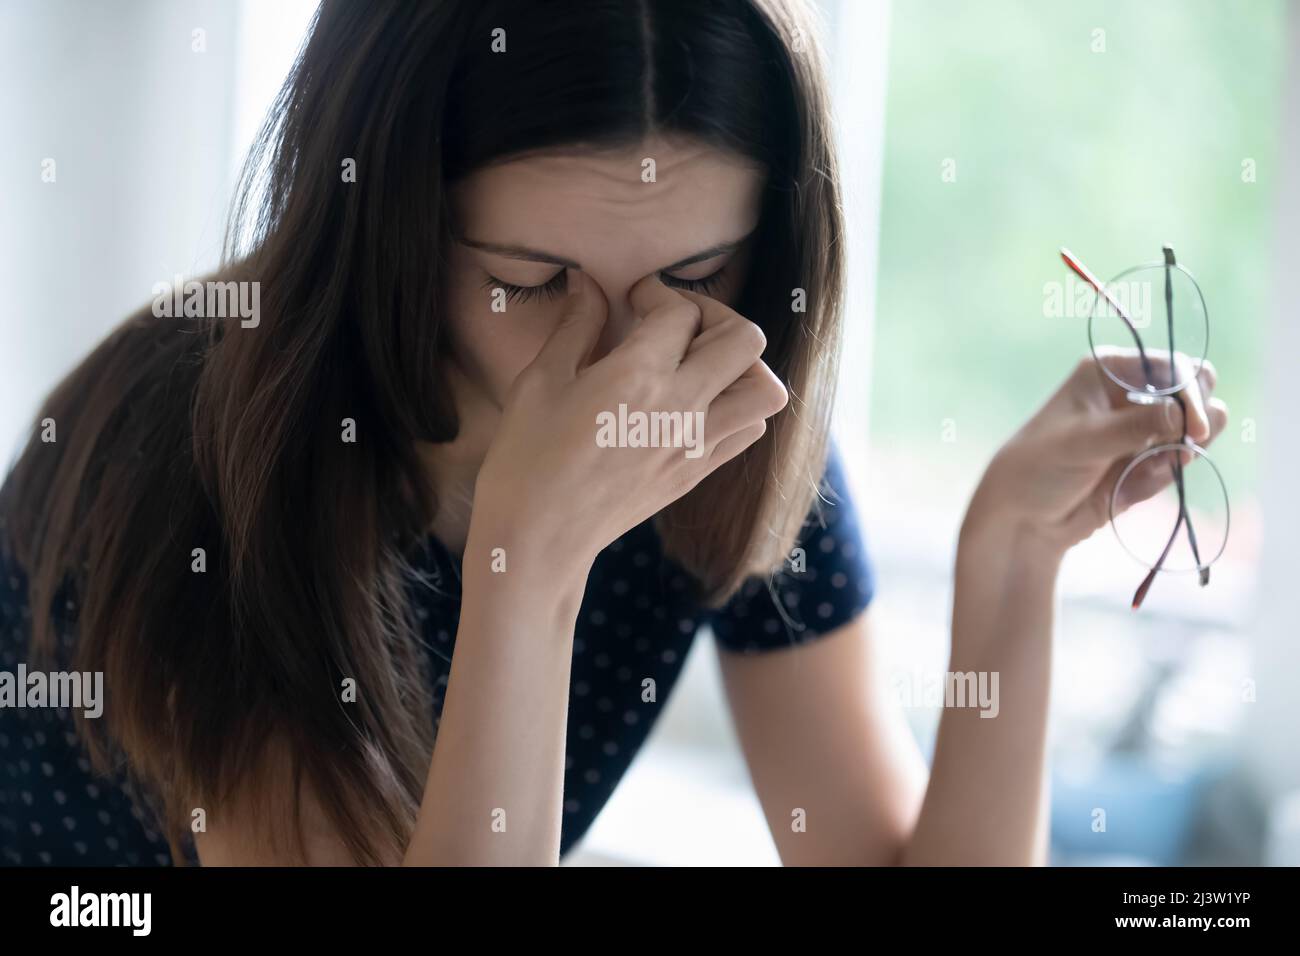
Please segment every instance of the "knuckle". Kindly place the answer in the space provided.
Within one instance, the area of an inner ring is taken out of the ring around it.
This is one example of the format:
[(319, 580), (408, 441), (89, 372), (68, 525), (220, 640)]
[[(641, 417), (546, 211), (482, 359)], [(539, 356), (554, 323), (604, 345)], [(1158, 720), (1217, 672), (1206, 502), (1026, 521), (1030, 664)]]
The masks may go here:
[(750, 447), (763, 438), (768, 429), (766, 420), (759, 421), (742, 429), (736, 433), (732, 440), (734, 444), (734, 450), (736, 454)]
[(765, 334), (757, 324), (747, 319), (739, 316), (731, 320), (734, 331), (733, 333), (748, 351), (756, 355), (761, 355), (766, 348), (767, 342)]
[(1162, 439), (1177, 432), (1181, 419), (1174, 398), (1166, 397), (1151, 406), (1150, 414), (1146, 416), (1135, 416), (1134, 422), (1138, 433), (1135, 437), (1142, 439)]
[(1211, 390), (1216, 385), (1218, 376), (1217, 369), (1213, 362), (1208, 357), (1201, 360), (1200, 372), (1205, 378)]
[(672, 308), (686, 318), (698, 322), (703, 317), (703, 311), (699, 303), (690, 298), (682, 298), (680, 302), (676, 303)]
[(650, 377), (643, 368), (634, 367), (618, 377), (614, 391), (619, 399), (631, 403), (642, 402), (653, 395), (654, 391)]
[(654, 370), (644, 363), (640, 363), (629, 368), (619, 379), (619, 390), (631, 404), (635, 404), (639, 408), (654, 407), (660, 398), (662, 384), (659, 376), (655, 374)]
[(789, 402), (789, 392), (786, 386), (773, 375), (766, 391), (769, 409), (767, 415), (773, 415), (783, 410)]

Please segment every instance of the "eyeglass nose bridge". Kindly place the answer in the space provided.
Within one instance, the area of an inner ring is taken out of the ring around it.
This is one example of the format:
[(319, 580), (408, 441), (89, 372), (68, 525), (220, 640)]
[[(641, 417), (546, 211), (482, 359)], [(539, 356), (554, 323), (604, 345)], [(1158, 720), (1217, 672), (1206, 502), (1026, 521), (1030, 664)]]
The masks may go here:
[(1130, 387), (1126, 389), (1125, 394), (1126, 400), (1132, 404), (1146, 406), (1154, 405), (1166, 401), (1174, 401), (1173, 396), (1186, 387), (1186, 383), (1182, 383), (1175, 392), (1168, 392), (1162, 393), (1150, 390), (1140, 391)]

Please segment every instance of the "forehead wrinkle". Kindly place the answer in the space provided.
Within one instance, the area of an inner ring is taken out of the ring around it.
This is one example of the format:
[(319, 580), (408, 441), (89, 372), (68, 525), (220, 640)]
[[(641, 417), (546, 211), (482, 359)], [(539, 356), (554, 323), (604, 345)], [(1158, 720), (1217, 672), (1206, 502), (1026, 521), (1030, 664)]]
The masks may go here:
[[(551, 194), (536, 217), (498, 219), (509, 231), (497, 232), (490, 217), (481, 233), (478, 229), (464, 234), (479, 244), (496, 246), (483, 250), (493, 254), (511, 256), (503, 247), (516, 247), (543, 254), (527, 260), (589, 268), (606, 254), (617, 253), (624, 259), (645, 263), (646, 267), (662, 270), (690, 265), (684, 261), (724, 243), (743, 240), (757, 227), (757, 219), (749, 215), (734, 225), (717, 223), (717, 216), (699, 216), (698, 206), (674, 203), (650, 212), (642, 212), (646, 207), (608, 202), (605, 197), (586, 196), (579, 211), (557, 194)], [(567, 236), (571, 242), (560, 248), (556, 241), (557, 234)]]
[[(754, 210), (744, 209), (738, 222), (732, 200), (748, 204), (752, 186), (733, 177), (746, 175), (721, 157), (702, 149), (687, 155), (667, 151), (661, 154), (668, 162), (656, 168), (656, 182), (643, 182), (638, 152), (533, 156), (483, 171), (467, 236), (479, 242), (522, 247), (544, 254), (547, 263), (576, 263), (590, 271), (611, 257), (647, 270), (686, 267), (686, 260), (711, 247), (746, 236), (757, 224)], [(565, 248), (557, 248), (557, 234), (566, 237)], [(693, 157), (699, 173), (689, 169)]]
[[(586, 150), (543, 153), (503, 164), (497, 171), (513, 166), (547, 189), (581, 188), (585, 194), (594, 189), (601, 193), (597, 197), (611, 207), (631, 207), (681, 194), (681, 188), (715, 179), (719, 173), (730, 174), (742, 170), (763, 175), (763, 170), (743, 157), (720, 153), (712, 147), (692, 142), (681, 144), (670, 142), (647, 143), (639, 150), (606, 151), (595, 153)], [(648, 158), (654, 160), (655, 180), (650, 182), (643, 181), (643, 161)]]
[[(619, 215), (627, 215), (630, 211), (639, 216), (647, 214), (645, 210), (675, 214), (696, 208), (699, 204), (691, 201), (691, 186), (700, 181), (686, 176), (666, 180), (661, 178), (654, 182), (641, 182), (640, 168), (636, 167), (631, 175), (623, 175), (607, 169), (584, 171), (571, 171), (558, 175), (549, 183), (537, 183), (537, 188), (542, 189), (549, 201), (563, 195), (579, 195), (584, 205)], [(570, 206), (565, 199), (563, 205)]]

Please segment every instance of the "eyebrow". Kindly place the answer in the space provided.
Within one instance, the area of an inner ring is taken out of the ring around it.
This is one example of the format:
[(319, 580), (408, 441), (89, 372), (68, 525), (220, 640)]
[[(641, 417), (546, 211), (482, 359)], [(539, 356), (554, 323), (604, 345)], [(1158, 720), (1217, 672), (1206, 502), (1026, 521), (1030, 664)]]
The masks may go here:
[[(500, 244), (476, 240), (463, 236), (457, 236), (458, 241), (470, 247), (508, 258), (545, 263), (580, 269), (580, 265), (574, 261), (524, 246)], [(733, 252), (757, 232), (756, 227), (747, 234), (737, 239), (719, 243), (691, 256), (661, 268), (659, 271), (671, 271), (714, 258), (720, 255)]]

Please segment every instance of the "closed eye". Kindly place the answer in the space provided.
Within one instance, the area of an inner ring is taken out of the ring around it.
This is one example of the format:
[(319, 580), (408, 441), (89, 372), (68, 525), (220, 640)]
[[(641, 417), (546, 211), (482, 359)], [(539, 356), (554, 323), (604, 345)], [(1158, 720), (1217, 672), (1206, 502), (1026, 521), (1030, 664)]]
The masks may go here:
[(706, 295), (711, 294), (722, 282), (725, 270), (725, 265), (713, 273), (700, 279), (685, 279), (672, 276), (667, 273), (660, 272), (660, 279), (668, 286), (684, 289)]
[(562, 293), (567, 284), (565, 270), (560, 270), (556, 275), (543, 284), (534, 286), (521, 286), (499, 280), (489, 274), (483, 288), (498, 288), (504, 291), (507, 302), (517, 301), (522, 302), (553, 298)]
[[(561, 270), (549, 280), (542, 284), (531, 286), (522, 286), (506, 282), (488, 274), (483, 288), (499, 289), (503, 290), (507, 302), (526, 302), (552, 299), (564, 293), (567, 285), (565, 270)], [(658, 274), (665, 285), (707, 295), (715, 291), (724, 278), (725, 266), (708, 276), (697, 279), (687, 279), (673, 276), (665, 272)]]

